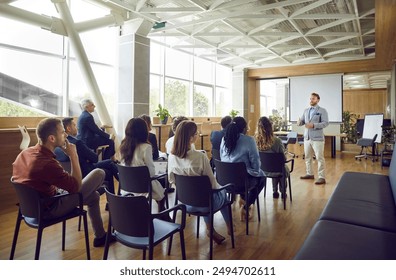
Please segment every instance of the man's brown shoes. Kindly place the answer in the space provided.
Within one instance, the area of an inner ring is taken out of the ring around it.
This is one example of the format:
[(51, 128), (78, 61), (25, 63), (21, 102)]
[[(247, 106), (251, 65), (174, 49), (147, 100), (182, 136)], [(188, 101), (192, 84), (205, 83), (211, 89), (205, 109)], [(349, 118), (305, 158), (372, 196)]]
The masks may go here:
[(315, 183), (316, 185), (325, 184), (326, 182), (324, 178), (319, 178)]
[(309, 174), (302, 176), (301, 175), (300, 179), (314, 179), (314, 175), (307, 175)]

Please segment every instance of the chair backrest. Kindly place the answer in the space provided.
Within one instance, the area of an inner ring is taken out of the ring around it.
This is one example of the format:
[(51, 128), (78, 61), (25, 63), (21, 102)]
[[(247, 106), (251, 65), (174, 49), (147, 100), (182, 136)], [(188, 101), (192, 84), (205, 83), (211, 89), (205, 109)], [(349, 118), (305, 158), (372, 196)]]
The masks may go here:
[(148, 202), (146, 198), (142, 196), (121, 196), (115, 195), (111, 193), (106, 190), (106, 195), (108, 203), (110, 219), (111, 219), (111, 224), (115, 231), (127, 235), (137, 237), (148, 237), (150, 233), (149, 232), (149, 226), (153, 231), (153, 226), (151, 216), (151, 210)]
[(211, 183), (208, 176), (189, 176), (179, 175), (175, 174), (175, 179), (177, 195), (177, 199), (184, 204), (197, 207), (209, 207), (211, 202)]
[(119, 175), (119, 179), (120, 185), (122, 190), (129, 192), (138, 193), (151, 193), (151, 179), (149, 171), (147, 166), (138, 166), (134, 167), (117, 164)]
[(287, 136), (287, 144), (295, 144), (297, 141), (297, 132), (292, 131), (288, 133)]
[(23, 125), (23, 126), (18, 125), (19, 129), (21, 132), (22, 136), (22, 140), (20, 146), (20, 150), (23, 150), (29, 147), (30, 141), (31, 141), (30, 136), (27, 130), (26, 126)]
[(212, 149), (211, 154), (212, 152), (212, 158), (215, 159), (220, 160), (220, 151), (217, 149)]
[(29, 186), (14, 182), (11, 178), (11, 182), (14, 187), (16, 191), (19, 203), (19, 208), (23, 216), (31, 218), (37, 218), (37, 220), (40, 216), (40, 197), (39, 192), (30, 187)]
[(216, 169), (216, 178), (218, 183), (223, 186), (229, 183), (233, 183), (237, 189), (240, 186), (244, 187), (246, 183), (248, 173), (247, 172), (246, 166), (244, 162), (232, 162), (234, 163), (227, 162), (223, 162), (215, 159), (214, 161)]
[(259, 153), (261, 164), (260, 168), (266, 173), (272, 172), (276, 173), (280, 173), (283, 171), (285, 162), (284, 156), (285, 157), (284, 153), (261, 152), (260, 152)]

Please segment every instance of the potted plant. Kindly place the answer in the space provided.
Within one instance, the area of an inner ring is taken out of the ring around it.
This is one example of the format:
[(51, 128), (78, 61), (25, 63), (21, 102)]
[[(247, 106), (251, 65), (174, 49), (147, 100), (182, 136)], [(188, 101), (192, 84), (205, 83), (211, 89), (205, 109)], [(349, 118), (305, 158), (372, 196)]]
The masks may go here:
[(357, 119), (359, 118), (359, 115), (352, 113), (348, 111), (344, 111), (342, 115), (343, 115), (343, 122), (341, 125), (341, 133), (345, 133), (347, 138), (343, 138), (344, 143), (349, 143), (356, 144), (358, 136), (356, 126)]
[(169, 112), (166, 108), (162, 107), (162, 106), (160, 103), (158, 106), (158, 109), (157, 109), (153, 112), (157, 114), (155, 115), (159, 117), (162, 124), (166, 124), (168, 120), (168, 117), (172, 117), (171, 116)]
[(283, 115), (283, 108), (280, 108), (280, 110), (273, 110), (273, 114), (269, 116), (269, 120), (270, 120), (273, 126), (273, 129), (274, 131), (287, 130), (287, 123), (284, 118)]
[(232, 117), (230, 118), (235, 118), (239, 113), (239, 111), (232, 109), (229, 113), (229, 115)]

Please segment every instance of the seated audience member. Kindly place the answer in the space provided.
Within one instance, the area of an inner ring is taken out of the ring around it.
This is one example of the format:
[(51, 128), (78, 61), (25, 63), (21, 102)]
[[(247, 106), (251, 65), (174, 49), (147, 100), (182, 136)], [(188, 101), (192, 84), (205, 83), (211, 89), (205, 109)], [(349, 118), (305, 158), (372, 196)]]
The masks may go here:
[(245, 198), (243, 194), (245, 186), (236, 186), (236, 192), (243, 192), (240, 196), (239, 204), (241, 208), (240, 213), (241, 221), (245, 216), (245, 211), (249, 211), (250, 205), (254, 203), (255, 199), (264, 187), (266, 183), (266, 179), (264, 173), (260, 168), (261, 163), (258, 150), (254, 139), (250, 136), (246, 135), (247, 129), (247, 125), (246, 120), (242, 117), (235, 117), (229, 125), (227, 126), (226, 131), (221, 143), (220, 152), (221, 161), (228, 162), (244, 162), (246, 165), (250, 187), (256, 187), (249, 192), (249, 197)]
[[(173, 184), (175, 183), (175, 178), (174, 174), (188, 176), (208, 176), (214, 189), (219, 188), (210, 165), (209, 160), (205, 154), (192, 148), (192, 144), (196, 141), (198, 133), (197, 132), (197, 126), (194, 122), (186, 120), (188, 121), (183, 121), (177, 126), (172, 150), (169, 156), (168, 163), (168, 168), (169, 182)], [(230, 221), (230, 217), (225, 204), (227, 201), (225, 189), (221, 191), (213, 193), (212, 202), (213, 208), (216, 212), (219, 208), (226, 223), (229, 235), (231, 232)], [(214, 229), (213, 238), (217, 244), (221, 244), (226, 239), (215, 230)], [(188, 211), (200, 211), (205, 212), (209, 209), (199, 207), (187, 206)], [(209, 231), (211, 227), (208, 216), (204, 216), (204, 220), (207, 228), (207, 234), (209, 237)]]
[[(71, 143), (76, 145), (80, 165), (83, 179), (95, 168), (99, 168), (104, 170), (106, 174), (105, 180), (108, 185), (108, 190), (114, 194), (114, 176), (118, 181), (118, 170), (114, 162), (110, 159), (98, 161), (98, 155), (86, 145), (83, 141), (76, 138), (77, 134), (77, 128), (73, 118), (66, 117), (62, 121), (67, 136), (67, 140)], [(69, 158), (65, 154), (61, 148), (57, 147), (55, 150), (57, 160), (62, 162), (69, 161)]]
[[(121, 159), (121, 164), (128, 166), (147, 166), (151, 177), (155, 175), (155, 168), (152, 156), (152, 146), (148, 142), (148, 128), (146, 122), (140, 118), (131, 118), (128, 123), (125, 130), (125, 136), (121, 143), (120, 149)], [(152, 198), (158, 202), (158, 211), (160, 212), (165, 210), (165, 191), (158, 180), (152, 180)], [(165, 215), (162, 219), (169, 221), (171, 220), (169, 215)], [(125, 195), (128, 192), (121, 190), (121, 194)]]
[[(83, 197), (83, 203), (88, 206), (88, 214), (90, 218), (95, 237), (93, 244), (94, 248), (105, 245), (106, 234), (103, 225), (99, 204), (99, 194), (97, 190), (102, 184), (105, 177), (105, 172), (100, 169), (93, 169), (83, 180), (82, 177), (76, 146), (68, 141), (61, 120), (54, 118), (46, 118), (39, 122), (36, 131), (39, 143), (22, 151), (17, 157), (13, 165), (13, 179), (15, 182), (29, 186), (40, 192), (43, 197), (50, 197), (54, 196), (59, 192), (66, 191), (70, 193), (75, 193), (80, 192)], [(49, 218), (54, 218), (63, 216), (72, 211), (79, 204), (79, 200), (67, 197), (59, 199), (54, 205), (47, 209), (45, 215)], [(71, 173), (66, 172), (55, 158), (54, 151), (56, 147), (62, 148), (65, 154), (69, 156), (71, 164)]]
[[(150, 132), (149, 133), (148, 142), (152, 145), (153, 153), (153, 160), (158, 160), (160, 157), (160, 152), (158, 148), (156, 135)], [(138, 117), (142, 118), (145, 121), (148, 127), (148, 130), (151, 131), (152, 127), (151, 120), (150, 116), (143, 114)], [(165, 187), (166, 185), (165, 177), (161, 179), (159, 179), (161, 185)], [(169, 187), (168, 192), (174, 192), (175, 189), (174, 188), (170, 188)], [(167, 158), (166, 154), (165, 154), (161, 152), (165, 157), (161, 157), (166, 159)]]
[[(259, 152), (260, 151), (271, 153), (281, 153), (285, 155), (285, 149), (281, 139), (280, 139), (274, 135), (272, 123), (270, 121), (267, 117), (261, 117), (258, 121), (257, 130), (255, 138)], [(281, 189), (280, 178), (272, 178), (273, 192), (273, 198), (279, 198), (278, 185), (283, 197), (283, 193)], [(289, 169), (287, 165), (285, 165), (286, 175), (287, 176), (290, 174)], [(273, 176), (278, 175), (282, 175), (274, 173), (269, 174), (265, 173), (266, 176), (271, 175)], [(284, 193), (286, 194), (286, 188)], [(284, 155), (285, 161), (286, 157)]]
[(81, 104), (83, 111), (78, 119), (78, 133), (77, 138), (83, 141), (89, 147), (95, 151), (99, 146), (106, 145), (110, 146), (104, 150), (103, 159), (109, 159), (113, 157), (115, 153), (115, 147), (114, 140), (110, 139), (110, 135), (97, 126), (91, 113), (94, 112), (95, 106), (93, 102), (89, 99), (84, 99)]
[[(165, 145), (166, 149), (166, 153), (169, 155), (170, 154), (173, 147), (173, 145), (176, 129), (179, 123), (185, 120), (188, 120), (188, 118), (183, 116), (179, 116), (173, 118), (172, 128), (173, 136), (170, 137), (167, 141)], [(193, 142), (192, 147), (194, 150), (195, 148), (195, 146)]]
[(218, 131), (212, 131), (210, 135), (210, 140), (212, 145), (212, 149), (220, 150), (220, 147), (221, 141), (225, 134), (225, 130), (229, 123), (230, 124), (232, 120), (233, 119), (229, 116), (226, 116), (221, 119), (221, 124), (222, 130)]
[(145, 121), (148, 127), (149, 135), (148, 140), (151, 145), (152, 145), (153, 155), (153, 160), (157, 160), (159, 157), (159, 152), (156, 135), (155, 134), (150, 132), (152, 129), (152, 125), (150, 116), (146, 115), (147, 114), (143, 114), (138, 117), (142, 118)]

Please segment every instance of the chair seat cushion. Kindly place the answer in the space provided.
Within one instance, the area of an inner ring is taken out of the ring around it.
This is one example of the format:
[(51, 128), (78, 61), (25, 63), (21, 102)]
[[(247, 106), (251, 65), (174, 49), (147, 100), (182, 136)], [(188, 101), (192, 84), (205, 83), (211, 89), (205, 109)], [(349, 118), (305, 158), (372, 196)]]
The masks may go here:
[(320, 220), (315, 224), (295, 258), (299, 260), (379, 260), (396, 259), (396, 234), (384, 231), (332, 221)]
[[(176, 232), (180, 230), (180, 224), (172, 223), (157, 219), (153, 219), (154, 229), (154, 239), (153, 243), (156, 244), (160, 242), (164, 239), (164, 236), (169, 236), (169, 234)], [(149, 245), (149, 241), (148, 237), (134, 237), (126, 235), (116, 231), (115, 233), (116, 240), (127, 246), (144, 249)]]
[(396, 209), (388, 176), (355, 172), (345, 172), (341, 178), (335, 190), (321, 215), (320, 220), (330, 220), (353, 224), (387, 231), (396, 232)]

